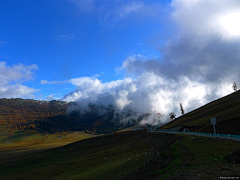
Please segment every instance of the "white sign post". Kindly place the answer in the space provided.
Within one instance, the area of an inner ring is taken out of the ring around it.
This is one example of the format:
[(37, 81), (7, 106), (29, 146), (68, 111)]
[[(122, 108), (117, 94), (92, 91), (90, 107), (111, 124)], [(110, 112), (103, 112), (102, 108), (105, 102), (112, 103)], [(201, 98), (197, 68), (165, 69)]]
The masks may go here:
[(210, 118), (211, 120), (211, 124), (213, 125), (215, 137), (216, 135), (216, 131), (215, 127), (216, 123), (216, 117)]

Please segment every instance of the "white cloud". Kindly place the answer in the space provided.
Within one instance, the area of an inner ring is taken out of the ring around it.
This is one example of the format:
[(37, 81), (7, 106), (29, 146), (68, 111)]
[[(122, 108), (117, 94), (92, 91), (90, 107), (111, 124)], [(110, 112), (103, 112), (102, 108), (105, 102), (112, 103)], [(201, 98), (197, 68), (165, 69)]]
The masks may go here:
[(84, 83), (91, 82), (95, 81), (95, 78), (87, 77), (82, 77), (78, 78), (73, 78), (68, 81), (74, 85), (78, 86), (83, 84)]
[[(89, 103), (106, 106), (112, 105), (120, 111), (127, 112), (128, 110), (136, 112), (140, 115), (148, 113), (152, 113), (152, 116), (158, 116), (155, 114), (167, 115), (172, 111), (179, 115), (180, 115), (179, 104), (182, 103), (186, 113), (214, 99), (228, 94), (232, 92), (231, 87), (231, 82), (227, 83), (224, 81), (214, 84), (210, 83), (200, 82), (196, 80), (191, 80), (187, 77), (183, 77), (177, 80), (165, 78), (153, 72), (144, 70), (137, 78), (127, 78), (120, 80), (103, 83), (97, 79), (92, 79), (79, 83), (75, 91), (69, 93), (62, 99), (65, 101), (76, 101), (82, 107), (78, 109), (86, 109)], [(169, 119), (165, 117), (160, 120), (165, 121)], [(153, 119), (149, 117), (149, 119), (144, 121), (149, 121)], [(130, 65), (134, 67), (134, 64)]]
[[(102, 83), (97, 79), (83, 83), (77, 87), (75, 91), (68, 94), (62, 100), (69, 101), (76, 101), (87, 106), (90, 103), (95, 103), (99, 105), (105, 105), (103, 106), (113, 105), (120, 110), (124, 110), (125, 111), (130, 110), (139, 112), (143, 113), (147, 113), (152, 112), (165, 114), (172, 110), (174, 106), (175, 101), (173, 100), (174, 96), (178, 97), (178, 95), (175, 95), (175, 90), (177, 87), (178, 82), (169, 82), (165, 79), (161, 77), (149, 72), (150, 73), (142, 73), (137, 79), (127, 78), (123, 80), (113, 81), (105, 83)], [(184, 86), (189, 89), (190, 83), (184, 84)]]
[[(179, 106), (181, 102), (186, 113), (213, 100), (233, 92), (232, 87), (233, 80), (240, 84), (239, 60), (240, 58), (240, 42), (238, 29), (240, 21), (237, 21), (240, 10), (239, 6), (240, 1), (236, 0), (231, 0), (227, 1), (223, 0), (210, 0), (206, 1), (198, 0), (173, 0), (171, 4), (173, 8), (172, 17), (179, 29), (168, 40), (165, 45), (160, 48), (161, 52), (161, 59), (153, 58), (148, 58), (141, 55), (134, 55), (127, 58), (118, 70), (125, 71), (127, 78), (121, 80), (104, 83), (97, 79), (85, 77), (73, 83), (77, 86), (76, 90), (66, 95), (62, 100), (71, 101), (77, 101), (81, 107), (85, 107), (90, 103), (107, 106), (111, 104), (123, 111), (133, 110), (140, 114), (152, 112), (152, 119), (156, 118), (158, 113), (166, 115), (172, 112), (180, 115)], [(134, 4), (135, 1), (103, 12), (107, 18), (112, 18), (116, 21), (123, 19), (131, 14), (142, 10), (145, 4), (138, 1), (139, 4)], [(167, 120), (167, 118), (162, 118), (162, 120)]]
[(44, 84), (42, 85), (47, 84), (62, 84), (70, 82), (68, 80), (62, 81), (51, 81), (45, 80), (41, 80), (40, 84)]
[(12, 66), (7, 66), (7, 63), (3, 61), (1, 61), (0, 64), (0, 85), (2, 86), (7, 84), (12, 81), (17, 82), (27, 81), (28, 80), (33, 79), (33, 75), (32, 77), (33, 72), (31, 72), (38, 69), (37, 65), (34, 64), (29, 66), (25, 66), (19, 63), (20, 64)]
[(21, 84), (22, 82), (27, 81), (34, 78), (33, 75), (33, 71), (38, 69), (37, 65), (34, 64), (29, 66), (25, 66), (19, 63), (18, 65), (9, 66), (8, 67), (6, 62), (2, 61), (1, 63), (0, 61), (0, 97), (3, 98), (10, 98), (14, 97), (23, 98), (33, 98), (36, 96), (32, 93), (34, 93), (39, 90), (32, 88), (31, 88)]
[[(166, 111), (166, 107), (160, 105), (159, 102), (165, 98), (161, 97), (155, 94), (157, 88), (161, 94), (159, 83), (164, 86), (165, 81), (159, 77), (158, 77), (151, 73), (143, 74), (137, 79), (127, 78), (123, 80), (111, 81), (112, 82), (102, 83), (97, 79), (83, 83), (77, 87), (75, 91), (70, 93), (63, 98), (63, 100), (70, 101), (80, 101), (82, 105), (83, 100), (86, 106), (90, 103), (95, 103), (101, 105), (107, 106), (111, 104), (120, 110), (130, 110), (144, 112), (156, 111), (160, 111), (164, 112)], [(169, 93), (166, 92), (162, 92), (164, 96)], [(161, 100), (158, 102), (156, 101)], [(158, 108), (155, 107), (158, 106)]]
[(3, 98), (35, 98), (35, 95), (32, 93), (38, 92), (36, 91), (40, 91), (33, 88), (28, 87), (20, 84), (15, 84), (17, 85), (9, 85), (2, 87), (0, 87), (0, 97)]
[(99, 24), (104, 25), (109, 25), (113, 26), (119, 21), (127, 18), (131, 16), (138, 20), (142, 19), (146, 17), (159, 17), (159, 16), (162, 11), (162, 6), (158, 3), (149, 3), (148, 1), (144, 1), (134, 0), (136, 1), (128, 0), (118, 1), (106, 0), (102, 0), (98, 1), (94, 0), (67, 0), (68, 2), (73, 4), (77, 7), (79, 12), (84, 13), (94, 13), (98, 15), (99, 20)]
[(137, 1), (132, 1), (132, 2), (124, 4), (122, 4), (119, 6), (110, 7), (108, 6), (102, 6), (100, 10), (100, 13), (104, 14), (104, 18), (107, 19), (113, 18), (116, 21), (120, 21), (118, 20), (123, 19), (125, 18), (131, 14), (134, 13), (138, 13), (144, 10), (145, 6), (143, 2), (141, 1), (135, 2)]
[(55, 99), (53, 95), (48, 95), (46, 99), (46, 101), (51, 101)]
[(136, 18), (138, 20), (144, 19), (144, 17), (159, 17), (162, 11), (162, 9), (161, 5), (157, 3), (147, 4), (143, 1), (112, 1), (112, 2), (104, 4), (102, 4), (99, 8), (99, 16), (100, 24), (104, 25), (109, 24), (113, 25), (117, 22), (121, 20), (125, 19), (131, 16)]
[[(174, 9), (172, 15), (174, 22), (176, 22), (180, 29), (174, 37), (174, 38), (168, 40), (165, 46), (161, 48), (163, 56), (163, 60), (161, 64), (157, 63), (152, 60), (147, 63), (142, 63), (145, 69), (152, 70), (159, 75), (163, 75), (169, 78), (178, 79), (185, 76), (195, 81), (214, 84), (237, 81), (240, 82), (240, 74), (237, 68), (239, 63), (240, 54), (239, 50), (240, 46), (240, 33), (235, 33), (240, 26), (240, 22), (237, 18), (240, 12), (240, 1), (236, 0), (231, 0), (227, 1), (223, 0), (218, 1), (214, 0), (203, 1), (199, 0), (188, 1), (184, 0), (173, 0), (171, 4)], [(225, 23), (229, 23), (232, 25), (222, 25)]]
[(79, 78), (74, 78), (67, 80), (59, 81), (55, 81), (41, 80), (40, 84), (61, 84), (70, 83), (76, 86), (80, 85), (86, 82), (90, 82), (96, 79), (93, 77), (81, 77)]
[(59, 41), (69, 41), (74, 39), (76, 35), (72, 33), (65, 33), (67, 34), (62, 34), (57, 36), (55, 39)]
[(225, 39), (240, 37), (239, 28), (240, 30), (240, 23), (239, 19), (240, 13), (240, 0), (209, 0), (205, 1), (199, 0), (172, 0), (171, 6), (175, 9), (172, 15), (173, 19), (177, 22), (181, 29), (182, 33), (188, 34), (189, 33), (199, 36), (203, 38), (207, 38), (210, 36), (220, 36)]
[(94, 0), (66, 0), (71, 3), (72, 3), (77, 7), (80, 12), (86, 13), (90, 13), (94, 11), (96, 7), (96, 1)]

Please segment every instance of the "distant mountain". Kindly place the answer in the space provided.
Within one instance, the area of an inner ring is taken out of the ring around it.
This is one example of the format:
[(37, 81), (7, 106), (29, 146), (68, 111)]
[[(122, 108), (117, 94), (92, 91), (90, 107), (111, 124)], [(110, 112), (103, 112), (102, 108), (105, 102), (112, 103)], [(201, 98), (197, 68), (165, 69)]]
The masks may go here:
[[(87, 132), (89, 132), (93, 134), (99, 134), (113, 132), (130, 126), (135, 125), (140, 121), (140, 118), (136, 119), (131, 117), (135, 117), (133, 112), (119, 113), (111, 106), (106, 107), (89, 104), (88, 110), (84, 110), (73, 108), (76, 110), (71, 111), (66, 114), (52, 117), (48, 118), (48, 120), (41, 123), (41, 127), (46, 130), (50, 122), (57, 129), (71, 130), (74, 131), (83, 130)], [(130, 119), (126, 122), (122, 122), (123, 117), (124, 118), (128, 118)], [(75, 104), (73, 103), (67, 106), (71, 108), (75, 106)]]
[[(113, 106), (106, 107), (89, 104), (88, 112), (77, 108), (75, 103), (68, 103), (61, 101), (41, 101), (26, 99), (27, 100), (18, 98), (14, 99), (7, 99), (3, 98), (5, 99), (0, 99), (0, 130), (8, 132), (18, 129), (24, 129), (30, 132), (35, 132), (39, 129), (45, 130), (49, 132), (70, 131), (85, 131), (93, 134), (97, 134), (113, 132), (120, 129), (134, 125), (139, 122), (140, 119), (131, 118), (135, 115), (133, 112), (118, 113)], [(121, 123), (122, 118), (128, 118), (128, 121), (125, 123)], [(71, 108), (75, 110), (67, 112), (68, 108)]]
[(215, 117), (217, 118), (216, 131), (218, 133), (229, 134), (240, 134), (240, 91), (238, 91), (231, 94), (214, 101), (211, 102), (199, 108), (181, 116), (161, 127), (160, 129), (166, 129), (175, 127), (180, 126), (182, 126), (182, 129), (186, 127), (187, 128), (191, 131), (204, 132), (209, 133), (213, 133), (213, 126), (211, 125), (210, 118)]

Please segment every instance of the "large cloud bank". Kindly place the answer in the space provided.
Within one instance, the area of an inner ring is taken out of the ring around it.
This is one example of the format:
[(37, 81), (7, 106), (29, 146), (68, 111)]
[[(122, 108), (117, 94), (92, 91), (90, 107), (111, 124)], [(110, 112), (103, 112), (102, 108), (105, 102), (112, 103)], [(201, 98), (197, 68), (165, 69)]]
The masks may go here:
[(176, 26), (177, 30), (168, 40), (164, 46), (159, 47), (161, 55), (161, 59), (150, 59), (140, 55), (134, 55), (126, 59), (120, 69), (125, 72), (127, 77), (121, 80), (103, 83), (98, 79), (86, 77), (72, 80), (77, 87), (75, 91), (68, 94), (62, 99), (66, 101), (77, 101), (79, 105), (85, 106), (89, 103), (94, 103), (106, 106), (111, 104), (120, 110), (131, 110), (143, 113), (159, 113), (166, 115), (171, 112), (174, 112), (180, 116), (179, 103), (182, 103), (185, 111), (188, 112), (212, 100), (228, 94), (232, 92), (232, 85), (233, 81), (240, 82), (239, 64), (240, 58), (240, 0), (210, 0), (206, 1), (198, 0), (173, 0), (170, 5), (171, 9), (171, 17)]

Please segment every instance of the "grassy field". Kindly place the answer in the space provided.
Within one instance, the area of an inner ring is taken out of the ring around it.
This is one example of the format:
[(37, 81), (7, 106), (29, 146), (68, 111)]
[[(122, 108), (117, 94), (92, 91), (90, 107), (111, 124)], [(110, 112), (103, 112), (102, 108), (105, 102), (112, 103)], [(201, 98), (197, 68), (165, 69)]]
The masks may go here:
[(60, 143), (68, 143), (87, 138), (92, 137), (92, 135), (80, 131), (76, 132), (69, 132), (49, 134), (48, 133), (44, 131), (39, 133), (32, 134), (28, 134), (23, 130), (18, 130), (17, 132), (16, 130), (13, 137), (9, 137), (6, 139), (2, 134), (0, 137), (0, 141), (1, 147), (0, 145), (0, 150), (7, 148), (16, 148), (41, 145), (47, 144)]
[(8, 159), (10, 156), (10, 158), (19, 156), (32, 154), (37, 152), (44, 151), (48, 149), (59, 147), (69, 144), (76, 141), (92, 137), (92, 135), (82, 132), (74, 132), (63, 134), (61, 133), (49, 134), (45, 132), (33, 134), (27, 134), (24, 130), (20, 130), (15, 132), (13, 137), (8, 137), (6, 140), (5, 136), (1, 135), (0, 138), (0, 158), (2, 161)]
[(240, 168), (239, 164), (230, 163), (225, 160), (224, 161), (224, 157), (240, 148), (240, 143), (232, 141), (219, 139), (212, 139), (203, 137), (183, 136), (183, 139), (174, 143), (164, 154), (166, 156), (171, 160), (169, 164), (165, 167), (155, 172), (155, 175), (158, 174), (163, 176), (159, 179), (194, 179), (218, 179), (221, 177), (231, 176), (234, 177), (239, 177)]
[(25, 150), (25, 154), (16, 149), (14, 153), (13, 149), (9, 150), (2, 150), (6, 155), (0, 157), (0, 179), (54, 179), (110, 179), (179, 179), (205, 179), (218, 179), (223, 175), (236, 175), (236, 172), (240, 172), (239, 164), (226, 162), (223, 157), (240, 148), (240, 143), (228, 140), (223, 140), (159, 133), (145, 133), (140, 131), (138, 132), (122, 132), (117, 135), (112, 134), (93, 137), (75, 142), (64, 146), (50, 149), (43, 151), (36, 151), (32, 149)]

